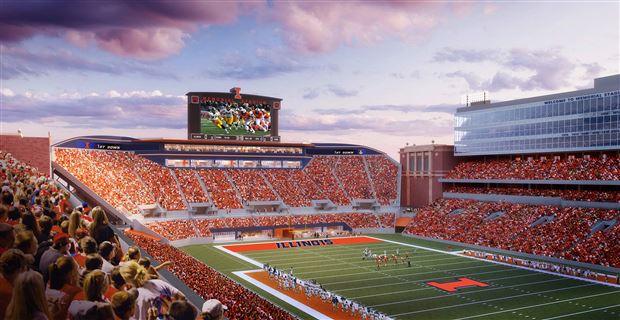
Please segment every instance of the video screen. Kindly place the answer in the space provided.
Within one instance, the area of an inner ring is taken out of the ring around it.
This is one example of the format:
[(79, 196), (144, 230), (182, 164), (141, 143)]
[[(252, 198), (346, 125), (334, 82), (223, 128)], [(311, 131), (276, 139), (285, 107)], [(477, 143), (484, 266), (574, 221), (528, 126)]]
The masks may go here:
[(200, 133), (204, 134), (223, 135), (256, 136), (267, 136), (271, 135), (271, 114), (272, 106), (268, 104), (263, 104), (259, 103), (255, 104), (217, 101), (208, 101), (200, 104)]

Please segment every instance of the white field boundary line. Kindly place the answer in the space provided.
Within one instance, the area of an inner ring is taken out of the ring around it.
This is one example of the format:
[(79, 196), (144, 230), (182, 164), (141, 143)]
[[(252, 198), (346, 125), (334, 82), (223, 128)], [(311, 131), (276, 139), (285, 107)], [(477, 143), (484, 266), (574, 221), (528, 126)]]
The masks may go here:
[[(477, 301), (466, 303), (433, 308), (419, 310), (390, 315), (390, 317), (413, 314), (422, 313), (432, 311), (442, 310), (465, 306), (471, 305), (482, 304), (484, 303), (489, 304), (490, 302), (499, 301), (516, 298), (535, 295), (552, 292), (562, 291), (591, 286), (595, 284), (583, 284), (585, 285), (574, 286), (535, 292), (533, 293), (522, 294), (510, 296), (499, 298), (489, 299)], [(407, 300), (390, 303), (369, 306), (373, 308), (378, 306), (399, 304), (412, 302), (420, 299), (410, 299), (412, 300)], [(614, 293), (620, 293), (614, 291), (598, 295)], [(456, 295), (447, 295), (443, 297), (456, 297)], [(568, 300), (561, 300), (554, 303), (558, 303), (564, 301), (570, 301)], [(503, 311), (498, 313), (509, 311), (508, 309)], [(581, 297), (579, 298), (584, 298), (589, 296)]]
[(618, 305), (606, 306), (608, 307), (602, 307), (594, 309), (585, 310), (585, 311), (578, 312), (562, 315), (549, 318), (545, 318), (544, 320), (549, 320), (563, 318), (572, 316), (576, 315), (581, 314), (592, 312), (619, 307), (620, 307), (620, 304), (616, 304)]
[(232, 251), (223, 247), (224, 246), (213, 246), (216, 248), (233, 256), (256, 266), (262, 269), (263, 265), (255, 260), (252, 259), (248, 257)]
[(569, 275), (543, 270), (525, 267), (492, 260), (478, 258), (465, 255), (462, 254), (462, 251), (450, 251), (452, 252), (437, 250), (438, 249), (427, 248), (415, 245), (407, 244), (394, 241), (388, 240), (368, 236), (366, 237), (382, 240), (388, 242), (406, 246), (414, 247), (437, 252), (441, 252), (447, 254), (454, 255), (462, 257), (486, 262), (496, 264), (527, 270), (554, 275), (559, 277), (563, 277), (581, 281), (594, 283), (613, 287), (620, 288), (620, 284), (614, 284), (575, 276)]
[(294, 299), (279, 291), (274, 289), (263, 283), (247, 275), (246, 272), (263, 271), (261, 268), (256, 270), (250, 270), (233, 272), (233, 274), (254, 285), (294, 307), (308, 314), (317, 319), (322, 319), (329, 320), (333, 319), (326, 315)]
[[(611, 294), (616, 294), (620, 293), (619, 291), (614, 291), (610, 292), (585, 296), (568, 299), (545, 303), (527, 306), (512, 309), (508, 309), (500, 311), (470, 316), (456, 319), (454, 320), (462, 320), (475, 318), (502, 313), (515, 311), (532, 308), (560, 303), (571, 301), (599, 296)], [(616, 307), (614, 306), (610, 306), (606, 308)]]
[(459, 254), (460, 256), (481, 261), (485, 261), (491, 263), (502, 265), (509, 266), (516, 268), (542, 273), (563, 277), (572, 279), (604, 285), (611, 286), (611, 287), (620, 288), (620, 284), (614, 284), (585, 278), (557, 273), (545, 270), (535, 269), (523, 266), (515, 265), (503, 262), (496, 261), (463, 255)]

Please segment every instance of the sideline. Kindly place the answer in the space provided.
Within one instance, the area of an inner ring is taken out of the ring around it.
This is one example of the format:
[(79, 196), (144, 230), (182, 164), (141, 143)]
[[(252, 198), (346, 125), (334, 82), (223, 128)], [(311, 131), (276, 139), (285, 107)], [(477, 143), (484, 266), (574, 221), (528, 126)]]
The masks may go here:
[(232, 272), (237, 276), (267, 292), (272, 295), (298, 309), (308, 314), (317, 319), (333, 320), (333, 319), (322, 313), (298, 301), (279, 291), (274, 289), (267, 285), (251, 277), (246, 274), (248, 272), (256, 272), (263, 271), (261, 268), (256, 270), (249, 270)]

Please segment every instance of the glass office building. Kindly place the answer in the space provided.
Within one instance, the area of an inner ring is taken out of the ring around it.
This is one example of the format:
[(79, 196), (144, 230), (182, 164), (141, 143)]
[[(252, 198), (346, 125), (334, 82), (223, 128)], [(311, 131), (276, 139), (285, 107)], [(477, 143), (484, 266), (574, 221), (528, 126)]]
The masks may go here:
[(457, 109), (455, 117), (455, 156), (478, 155), (516, 154), (613, 150), (620, 149), (620, 75), (594, 79), (594, 88), (530, 98), (494, 103), (482, 103)]

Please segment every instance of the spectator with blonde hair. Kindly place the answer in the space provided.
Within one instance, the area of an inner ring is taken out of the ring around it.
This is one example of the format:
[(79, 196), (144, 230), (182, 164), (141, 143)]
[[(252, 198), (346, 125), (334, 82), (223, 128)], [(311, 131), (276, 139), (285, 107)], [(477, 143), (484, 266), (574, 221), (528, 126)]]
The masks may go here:
[[(184, 296), (178, 289), (166, 282), (158, 279), (150, 279), (149, 275), (147, 270), (134, 261), (128, 261), (120, 267), (120, 272), (126, 282), (138, 289), (139, 294), (136, 303), (136, 308), (133, 319), (146, 319), (149, 309), (154, 306), (160, 306), (166, 302), (177, 300), (185, 300)], [(161, 315), (165, 313), (165, 310), (158, 310), (158, 314)]]
[(93, 220), (88, 227), (89, 228), (90, 236), (94, 238), (98, 245), (105, 241), (109, 241), (116, 245), (116, 256), (114, 260), (116, 262), (120, 261), (123, 255), (119, 241), (111, 227), (110, 227), (108, 218), (104, 211), (101, 207), (97, 206), (91, 210), (91, 215)]
[(37, 271), (27, 271), (20, 274), (15, 280), (14, 287), (13, 296), (8, 306), (5, 319), (8, 320), (22, 320), (26, 319), (33, 320), (47, 320), (51, 318), (44, 292), (44, 284), (42, 276)]
[(69, 218), (69, 222), (68, 233), (72, 238), (79, 241), (84, 235), (88, 234), (88, 230), (85, 227), (85, 225), (82, 219), (82, 215), (79, 210), (74, 210), (71, 214)]
[(84, 279), (83, 287), (83, 291), (87, 300), (95, 302), (108, 302), (104, 295), (109, 288), (109, 281), (105, 273), (100, 270), (93, 270), (86, 275)]

